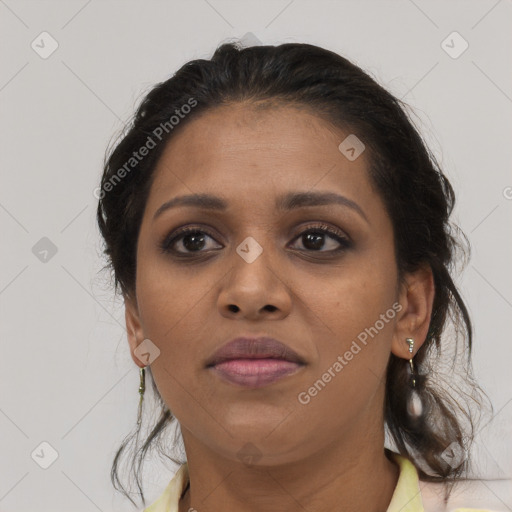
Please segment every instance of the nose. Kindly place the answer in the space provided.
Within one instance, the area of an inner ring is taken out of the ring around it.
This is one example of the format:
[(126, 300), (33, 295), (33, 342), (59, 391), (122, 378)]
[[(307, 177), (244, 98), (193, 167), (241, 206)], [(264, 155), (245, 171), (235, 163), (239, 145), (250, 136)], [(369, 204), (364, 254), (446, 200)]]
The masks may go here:
[(221, 288), (218, 299), (218, 307), (221, 314), (226, 317), (233, 318), (255, 320), (262, 318), (281, 319), (286, 317), (290, 313), (292, 301), (290, 288), (287, 283), (287, 278), (277, 265), (272, 265), (270, 252), (265, 250), (253, 261), (245, 259), (235, 252), (232, 261), (232, 268), (228, 273)]

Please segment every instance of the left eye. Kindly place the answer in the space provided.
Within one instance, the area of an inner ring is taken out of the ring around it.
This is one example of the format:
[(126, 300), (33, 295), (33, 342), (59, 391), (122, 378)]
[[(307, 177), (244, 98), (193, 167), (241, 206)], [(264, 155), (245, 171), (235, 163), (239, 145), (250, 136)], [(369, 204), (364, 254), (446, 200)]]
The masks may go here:
[[(311, 227), (299, 234), (293, 241), (300, 240), (305, 248), (299, 250), (303, 250), (317, 252), (337, 252), (346, 249), (350, 246), (350, 241), (343, 233), (328, 226), (323, 225), (316, 227)], [(165, 237), (159, 245), (162, 252), (183, 255), (195, 253), (205, 252), (206, 239), (216, 240), (206, 231), (196, 228), (184, 228), (173, 235)], [(325, 236), (331, 240), (331, 247), (324, 251), (319, 251), (325, 244)], [(215, 247), (211, 247), (210, 250), (215, 250)]]
[[(347, 237), (336, 231), (328, 227), (321, 227), (319, 228), (311, 228), (301, 233), (295, 240), (302, 240), (303, 245), (310, 245), (305, 249), (317, 252), (335, 252), (349, 247), (350, 243)], [(331, 247), (333, 244), (332, 240), (335, 242), (334, 247), (325, 251), (318, 251), (319, 246), (324, 246), (325, 242), (325, 237), (331, 238)], [(335, 247), (337, 243), (338, 248)]]

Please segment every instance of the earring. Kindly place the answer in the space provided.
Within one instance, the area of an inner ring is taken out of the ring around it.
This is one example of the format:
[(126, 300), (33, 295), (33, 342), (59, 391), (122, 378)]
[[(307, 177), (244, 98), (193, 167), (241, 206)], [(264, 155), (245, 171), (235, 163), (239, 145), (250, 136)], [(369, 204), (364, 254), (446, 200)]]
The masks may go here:
[[(414, 419), (419, 418), (422, 414), (423, 410), (423, 406), (421, 398), (418, 390), (416, 376), (414, 370), (413, 358), (411, 357), (409, 360), (410, 371), (411, 375), (411, 385), (412, 389), (408, 397), (407, 402), (407, 411), (410, 416)], [(409, 353), (412, 354), (413, 353), (414, 341), (412, 338), (406, 338), (406, 341), (409, 345)]]
[(140, 378), (139, 391), (140, 397), (138, 409), (137, 421), (137, 425), (140, 426), (142, 417), (142, 408), (143, 398), (145, 390), (145, 367), (141, 367), (143, 368), (140, 368)]

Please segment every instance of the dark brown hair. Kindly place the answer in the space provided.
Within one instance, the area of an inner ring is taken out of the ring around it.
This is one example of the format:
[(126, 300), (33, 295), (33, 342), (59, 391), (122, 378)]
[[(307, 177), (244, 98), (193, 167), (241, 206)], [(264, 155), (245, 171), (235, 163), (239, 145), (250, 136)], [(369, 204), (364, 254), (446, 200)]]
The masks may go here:
[[(234, 42), (220, 45), (210, 60), (200, 59), (186, 63), (170, 78), (152, 88), (142, 101), (122, 138), (106, 158), (97, 213), (97, 221), (104, 240), (108, 266), (114, 273), (115, 287), (125, 297), (135, 297), (136, 255), (138, 235), (156, 164), (168, 140), (192, 119), (214, 107), (244, 101), (255, 102), (268, 101), (306, 107), (338, 128), (347, 129), (364, 142), (369, 160), (369, 172), (372, 183), (383, 199), (392, 222), (399, 275), (402, 281), (405, 273), (426, 265), (432, 268), (435, 285), (435, 299), (427, 338), (413, 359), (419, 375), (417, 381), (425, 412), (420, 421), (413, 421), (407, 413), (406, 404), (411, 388), (408, 361), (390, 354), (386, 382), (385, 417), (386, 431), (397, 450), (416, 465), (421, 479), (447, 483), (459, 479), (468, 471), (468, 458), (455, 467), (447, 462), (446, 450), (469, 450), (475, 431), (475, 417), (470, 404), (479, 404), (483, 393), (473, 379), (471, 366), (472, 328), (469, 314), (453, 280), (456, 250), (469, 254), (467, 239), (449, 220), (456, 199), (452, 187), (407, 114), (407, 105), (392, 95), (359, 67), (340, 55), (310, 44), (288, 44), (242, 48)], [(144, 457), (153, 443), (158, 443), (174, 417), (161, 399), (148, 366), (148, 372), (161, 412), (144, 443), (133, 455), (132, 470), (138, 455), (136, 482), (145, 505), (139, 474)], [(441, 346), (445, 350), (455, 347), (453, 362), (464, 368), (460, 383), (451, 369), (442, 371)], [(120, 483), (117, 471), (119, 458), (130, 441), (140, 439), (138, 430), (126, 439), (116, 454), (111, 473), (113, 484)], [(151, 140), (157, 143), (145, 158), (126, 166), (136, 151)], [(453, 334), (445, 333), (448, 317), (455, 328)], [(160, 452), (178, 464), (185, 461)], [(457, 352), (461, 340), (466, 359)]]

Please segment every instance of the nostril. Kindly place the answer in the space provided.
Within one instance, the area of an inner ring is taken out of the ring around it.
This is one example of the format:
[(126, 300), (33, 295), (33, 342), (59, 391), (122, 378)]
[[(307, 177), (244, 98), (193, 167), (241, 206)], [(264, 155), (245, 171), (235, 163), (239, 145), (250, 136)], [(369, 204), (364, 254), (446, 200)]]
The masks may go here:
[(236, 312), (240, 309), (235, 305), (229, 305), (228, 307), (229, 311), (234, 312)]

